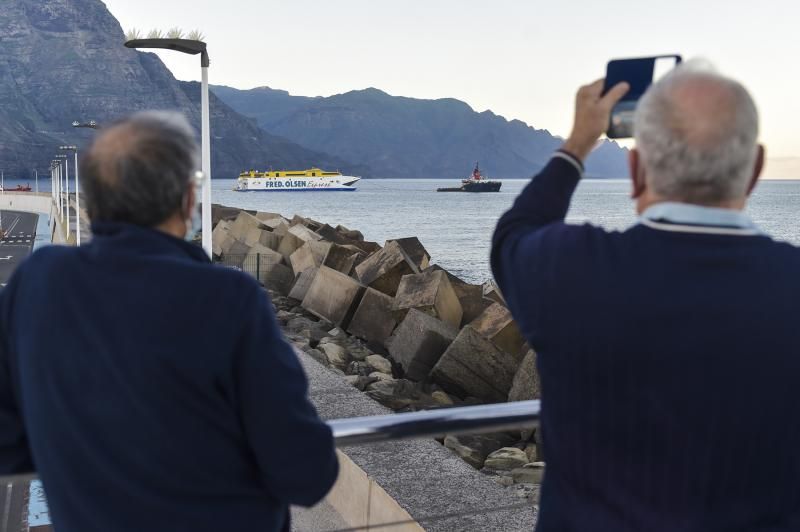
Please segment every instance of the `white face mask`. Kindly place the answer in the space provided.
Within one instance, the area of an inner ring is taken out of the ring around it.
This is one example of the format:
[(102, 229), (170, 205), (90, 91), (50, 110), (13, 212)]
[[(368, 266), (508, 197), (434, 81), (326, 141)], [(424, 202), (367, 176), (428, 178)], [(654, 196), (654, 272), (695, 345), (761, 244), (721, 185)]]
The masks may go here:
[(202, 192), (202, 186), (205, 178), (203, 172), (197, 171), (190, 180), (190, 185), (193, 186), (194, 196), (194, 205), (185, 221), (186, 231), (184, 238), (191, 243), (202, 228), (200, 205), (200, 200)]

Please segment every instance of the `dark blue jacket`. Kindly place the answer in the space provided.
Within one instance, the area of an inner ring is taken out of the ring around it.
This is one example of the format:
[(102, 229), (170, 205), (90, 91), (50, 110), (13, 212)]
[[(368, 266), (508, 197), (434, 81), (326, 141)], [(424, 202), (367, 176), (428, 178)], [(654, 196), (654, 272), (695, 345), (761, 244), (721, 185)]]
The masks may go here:
[(543, 399), (542, 430), (547, 467), (541, 497), (538, 531), (645, 531), (649, 532), (800, 531), (800, 250), (744, 229), (676, 224), (668, 220), (638, 224), (623, 232), (610, 232), (588, 225), (568, 225), (563, 222), (581, 174), (576, 166), (559, 155), (533, 180), (497, 225), (491, 258), (494, 274), (526, 338), (537, 352)]
[(80, 248), (49, 247), (39, 250), (19, 268), (0, 297), (0, 475), (37, 470), (44, 484), (53, 521), (58, 532), (279, 530), (286, 525), (288, 504), (310, 505), (323, 498), (339, 472), (330, 430), (319, 420), (307, 397), (307, 381), (297, 358), (278, 330), (265, 290), (244, 273), (211, 265), (200, 248), (157, 231), (121, 224), (95, 224), (93, 242)]

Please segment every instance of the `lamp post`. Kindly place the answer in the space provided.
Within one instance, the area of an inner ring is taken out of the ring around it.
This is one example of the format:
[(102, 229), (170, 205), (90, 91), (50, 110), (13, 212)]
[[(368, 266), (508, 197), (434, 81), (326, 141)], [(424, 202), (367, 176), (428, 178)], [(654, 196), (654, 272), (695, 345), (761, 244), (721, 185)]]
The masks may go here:
[(55, 156), (59, 159), (63, 160), (63, 164), (65, 173), (65, 185), (66, 201), (64, 205), (65, 209), (66, 221), (66, 234), (68, 239), (70, 233), (69, 196), (69, 172), (68, 155), (60, 154)]
[(38, 181), (38, 169), (34, 169), (35, 177), (35, 192), (37, 193), (39, 192)]
[(76, 224), (77, 228), (76, 239), (76, 245), (80, 247), (81, 243), (80, 209), (80, 192), (79, 181), (78, 158), (78, 150), (77, 146), (71, 145), (66, 146), (60, 146), (60, 151), (69, 151), (74, 152), (74, 166), (76, 202)]
[(131, 39), (124, 43), (126, 47), (134, 49), (169, 49), (192, 55), (201, 54), (201, 125), (202, 169), (204, 176), (202, 191), (202, 245), (208, 256), (212, 257), (211, 212), (211, 176), (210, 153), (210, 127), (208, 81), (208, 69), (210, 62), (206, 43), (200, 40), (176, 38), (148, 38), (144, 39)]

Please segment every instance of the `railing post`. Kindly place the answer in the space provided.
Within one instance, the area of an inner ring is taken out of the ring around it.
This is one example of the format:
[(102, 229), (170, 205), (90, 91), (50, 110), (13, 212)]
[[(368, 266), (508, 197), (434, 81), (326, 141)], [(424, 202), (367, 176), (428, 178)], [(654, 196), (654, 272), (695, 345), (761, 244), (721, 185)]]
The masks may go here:
[(260, 253), (256, 253), (256, 278), (259, 283), (260, 281)]

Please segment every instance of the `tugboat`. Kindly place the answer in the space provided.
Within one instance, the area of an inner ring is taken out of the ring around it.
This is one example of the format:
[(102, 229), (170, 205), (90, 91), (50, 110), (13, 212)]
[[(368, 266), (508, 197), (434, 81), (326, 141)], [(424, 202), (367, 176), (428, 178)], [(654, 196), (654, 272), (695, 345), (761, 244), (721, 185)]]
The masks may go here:
[(470, 178), (462, 180), (462, 184), (461, 187), (455, 188), (438, 188), (436, 192), (499, 192), (502, 182), (498, 181), (491, 181), (484, 178), (480, 171), (478, 161)]

